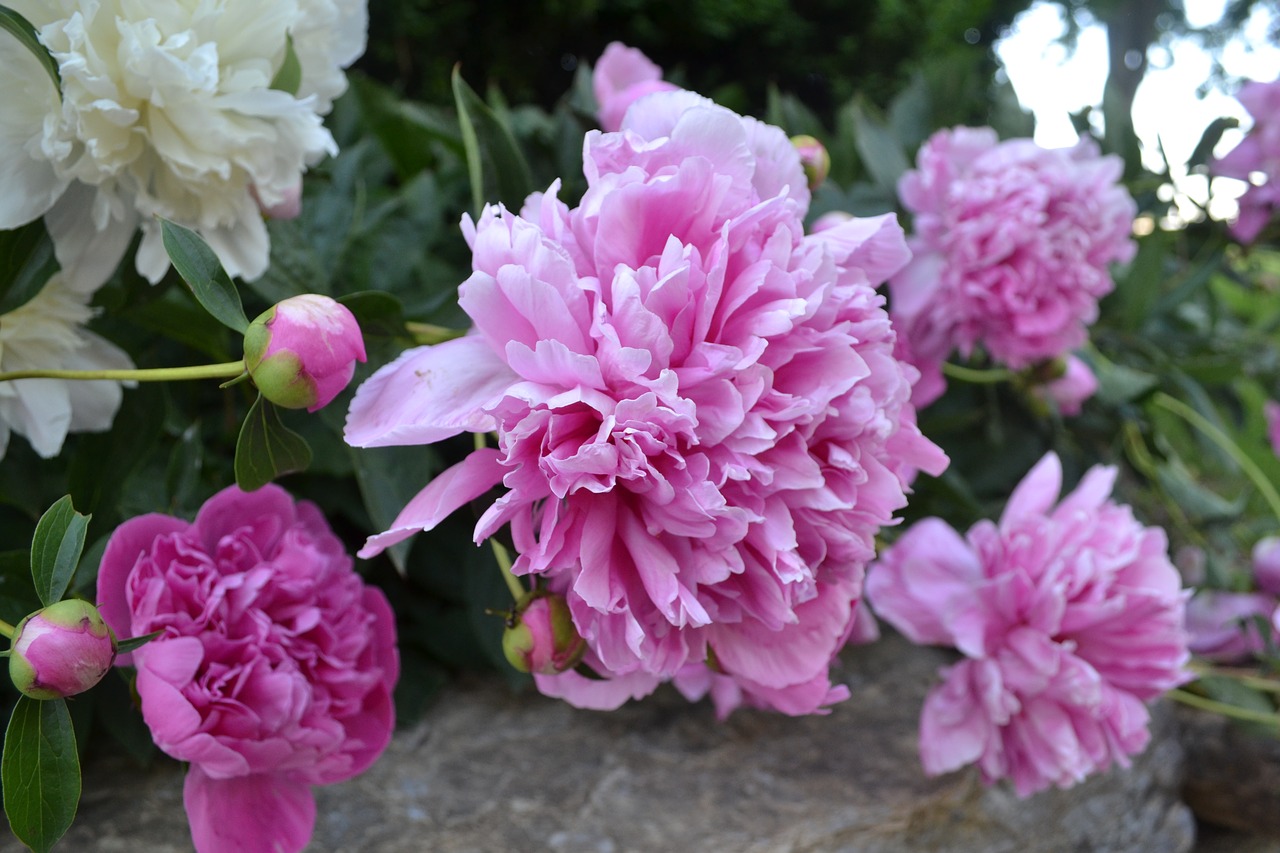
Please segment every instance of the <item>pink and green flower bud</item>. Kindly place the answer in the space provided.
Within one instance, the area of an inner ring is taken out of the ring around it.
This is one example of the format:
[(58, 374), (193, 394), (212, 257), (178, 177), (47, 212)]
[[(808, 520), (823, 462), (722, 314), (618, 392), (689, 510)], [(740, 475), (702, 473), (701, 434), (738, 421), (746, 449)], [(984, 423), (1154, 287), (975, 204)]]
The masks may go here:
[(66, 599), (26, 616), (16, 627), (9, 659), (10, 678), (19, 691), (33, 699), (44, 700), (68, 697), (84, 692), (98, 683), (112, 666), (116, 653), (116, 638), (95, 606), (82, 600)]
[(830, 157), (824, 145), (814, 137), (809, 135), (799, 135), (790, 138), (800, 157), (801, 164), (810, 190), (815, 190), (823, 183), (829, 173), (831, 164)]
[(519, 671), (545, 675), (562, 673), (579, 664), (586, 650), (586, 642), (576, 629), (567, 603), (562, 596), (538, 590), (527, 594), (517, 603), (508, 620), (502, 643), (505, 656), (511, 665)]
[(312, 413), (328, 404), (348, 385), (353, 375), (356, 361), (365, 362), (366, 353), (359, 325), (347, 308), (329, 297), (315, 294), (306, 294), (285, 299), (257, 317), (246, 330), (244, 342), (245, 367), (256, 386), (269, 401), (286, 408), (305, 408)]
[(1262, 591), (1275, 595), (1280, 595), (1280, 536), (1268, 536), (1258, 541), (1252, 550), (1253, 571), (1257, 587)]

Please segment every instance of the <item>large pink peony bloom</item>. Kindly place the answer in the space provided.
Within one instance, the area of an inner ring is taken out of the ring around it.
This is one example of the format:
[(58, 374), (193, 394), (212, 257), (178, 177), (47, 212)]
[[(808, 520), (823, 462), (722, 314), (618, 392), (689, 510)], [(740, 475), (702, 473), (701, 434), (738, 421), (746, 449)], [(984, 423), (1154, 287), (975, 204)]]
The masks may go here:
[(615, 41), (609, 44), (593, 68), (592, 85), (598, 108), (598, 119), (603, 130), (610, 132), (618, 130), (630, 105), (645, 95), (657, 92), (676, 91), (678, 87), (662, 79), (662, 70), (639, 50)]
[(1243, 243), (1252, 243), (1266, 226), (1280, 204), (1280, 79), (1267, 83), (1255, 81), (1244, 84), (1236, 97), (1253, 118), (1254, 124), (1241, 142), (1223, 157), (1213, 162), (1210, 167), (1212, 174), (1238, 179), (1250, 183), (1250, 187), (1240, 199), (1237, 219), (1230, 227), (1232, 234)]
[(137, 636), (161, 630), (160, 636), (118, 662), (137, 666), (137, 688), (146, 722), (158, 747), (176, 759), (190, 763), (183, 796), (196, 848), (203, 853), (227, 851), (300, 851), (309, 841), (317, 812), (311, 786), (347, 780), (368, 768), (389, 743), (394, 723), (392, 692), (398, 673), (393, 614), (383, 593), (362, 583), (342, 545), (313, 504), (293, 501), (281, 488), (270, 485), (250, 494), (231, 486), (206, 502), (193, 523), (161, 514), (141, 515), (122, 524), (112, 535), (101, 562), (98, 593), (102, 615), (119, 636)]
[(460, 289), (460, 304), (476, 324), (472, 334), (440, 345), (410, 350), (362, 385), (352, 404), (345, 436), (355, 446), (427, 443), (466, 431), (497, 433), (497, 441), (437, 477), (360, 553), (366, 557), (437, 523), (454, 509), (501, 482), (507, 490), (476, 525), (477, 542), (509, 524), (518, 552), (514, 573), (535, 576), (566, 599), (588, 650), (584, 662), (610, 680), (592, 680), (573, 672), (537, 678), (542, 691), (588, 707), (612, 707), (677, 677), (697, 694), (708, 663), (748, 701), (794, 713), (813, 712), (846, 694), (828, 681), (828, 663), (849, 634), (876, 532), (905, 502), (907, 484), (917, 468), (938, 474), (947, 458), (918, 432), (909, 400), (913, 372), (893, 358), (894, 333), (874, 287), (908, 258), (904, 239), (892, 216), (857, 220), (806, 238), (800, 225), (809, 196), (794, 148), (781, 132), (686, 92), (653, 94), (629, 112), (622, 133), (588, 133), (583, 162), (590, 189), (572, 210), (550, 192), (530, 197), (520, 217), (494, 206), (463, 226), (473, 250), (473, 273)]
[(984, 520), (963, 537), (939, 519), (927, 519), (911, 527), (870, 569), (866, 591), (874, 610), (914, 642), (958, 647), (966, 659), (942, 671), (944, 682), (928, 694), (920, 723), (921, 755), (926, 772), (937, 775), (976, 761), (987, 783), (1010, 777), (1020, 797), (1053, 785), (1067, 787), (1115, 763), (1123, 766), (1148, 743), (1148, 711), (1143, 703), (1186, 680), (1187, 638), (1183, 625), (1185, 597), (1162, 530), (1140, 526), (1129, 509), (1108, 499), (1116, 470), (1097, 466), (1060, 503), (1061, 467), (1056, 455), (1048, 454), (1013, 492), (998, 525)]
[(1123, 163), (1115, 156), (1099, 157), (1094, 143), (1083, 140), (1071, 149), (1043, 149), (1027, 138), (1000, 142), (992, 129), (959, 127), (935, 133), (919, 150), (916, 169), (903, 175), (898, 187), (903, 204), (914, 214), (913, 260), (890, 280), (891, 313), (918, 367), (928, 375), (956, 348), (967, 357), (979, 345), (995, 360), (1016, 370), (1063, 355), (1085, 343), (1086, 327), (1097, 318), (1097, 301), (1113, 288), (1108, 264), (1130, 260), (1136, 248), (1129, 235), (1137, 206), (1119, 181)]

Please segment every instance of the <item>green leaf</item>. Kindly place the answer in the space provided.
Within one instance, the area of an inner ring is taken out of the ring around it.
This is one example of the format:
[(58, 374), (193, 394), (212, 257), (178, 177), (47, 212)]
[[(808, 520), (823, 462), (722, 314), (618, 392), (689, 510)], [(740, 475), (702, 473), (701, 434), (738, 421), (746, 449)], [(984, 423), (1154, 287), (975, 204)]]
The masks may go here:
[(1214, 149), (1225, 131), (1239, 126), (1239, 120), (1234, 117), (1220, 117), (1210, 122), (1186, 163), (1188, 171), (1207, 164)]
[(117, 644), (117, 653), (120, 654), (131, 652), (144, 645), (162, 634), (164, 630), (158, 630), (147, 634), (119, 640)]
[(296, 95), (301, 84), (302, 72), (300, 62), (295, 50), (292, 35), (286, 34), (285, 55), (281, 65), (270, 83), (269, 88), (285, 92), (291, 95)]
[(38, 219), (20, 228), (0, 232), (0, 275), (3, 279), (0, 283), (0, 314), (5, 314), (23, 305), (39, 293), (50, 278), (60, 268), (54, 256), (53, 245), (42, 219)]
[(242, 335), (249, 325), (238, 292), (213, 251), (197, 233), (168, 220), (161, 219), (162, 237), (163, 243), (173, 265), (203, 307), (220, 322)]
[(70, 496), (63, 496), (42, 517), (38, 523), (33, 538), (31, 554), (31, 570), (35, 588), (43, 604), (48, 606), (60, 600), (65, 592), (77, 567), (83, 548), (90, 516), (82, 515), (74, 510)]
[(887, 188), (895, 188), (899, 177), (911, 167), (901, 144), (887, 124), (871, 114), (859, 100), (851, 105), (850, 115), (855, 133), (854, 139), (856, 148), (868, 173), (878, 185)]
[(363, 122), (390, 158), (399, 177), (406, 180), (435, 166), (438, 159), (438, 145), (459, 158), (466, 155), (458, 119), (445, 108), (406, 101), (387, 88), (363, 75), (356, 73), (350, 76), (351, 85), (358, 101)]
[(56, 89), (61, 97), (61, 81), (57, 62), (44, 45), (40, 42), (34, 26), (22, 15), (6, 6), (0, 5), (0, 28), (10, 33), (22, 44), (28, 48), (49, 74)]
[(452, 84), (472, 189), (474, 211), (477, 215), (487, 201), (503, 202), (517, 209), (534, 187), (529, 167), (508, 125), (462, 80), (458, 66), (454, 66)]
[(236, 483), (243, 491), (253, 491), (265, 485), (281, 475), (305, 470), (311, 462), (311, 451), (304, 439), (283, 424), (275, 407), (259, 395), (246, 417), (237, 442), (234, 465)]
[(36, 853), (46, 853), (65, 833), (74, 819), (81, 792), (80, 766), (71, 719), (65, 700), (38, 701), (22, 695), (18, 700), (7, 728), (0, 767), (0, 782), (3, 788), (3, 806), (14, 834)]

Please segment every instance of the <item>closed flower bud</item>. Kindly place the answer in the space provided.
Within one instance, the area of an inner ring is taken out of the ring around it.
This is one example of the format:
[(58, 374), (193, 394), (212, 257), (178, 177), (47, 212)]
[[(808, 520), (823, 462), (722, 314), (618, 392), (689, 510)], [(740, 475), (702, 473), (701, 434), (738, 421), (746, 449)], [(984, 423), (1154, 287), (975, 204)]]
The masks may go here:
[(269, 401), (286, 408), (305, 408), (312, 413), (328, 404), (347, 386), (353, 375), (355, 362), (367, 359), (360, 329), (354, 317), (347, 308), (329, 297), (315, 294), (306, 294), (285, 299), (256, 318), (246, 331), (244, 340), (245, 366), (255, 385)]
[(815, 190), (823, 183), (829, 173), (831, 164), (830, 157), (824, 145), (813, 136), (805, 135), (791, 136), (791, 142), (795, 147), (800, 157), (801, 164), (810, 190)]
[(82, 600), (67, 599), (30, 614), (18, 624), (14, 636), (9, 662), (11, 680), (21, 693), (35, 699), (44, 700), (68, 697), (85, 691), (97, 684), (111, 667), (116, 655), (116, 638), (95, 606)]
[(1257, 586), (1260, 590), (1275, 595), (1280, 595), (1280, 536), (1268, 536), (1258, 541), (1252, 550), (1253, 571)]
[(574, 626), (568, 605), (562, 596), (535, 590), (525, 595), (517, 604), (509, 619), (503, 637), (504, 654), (511, 665), (519, 671), (545, 675), (559, 674), (574, 667), (580, 662), (586, 649), (586, 642)]

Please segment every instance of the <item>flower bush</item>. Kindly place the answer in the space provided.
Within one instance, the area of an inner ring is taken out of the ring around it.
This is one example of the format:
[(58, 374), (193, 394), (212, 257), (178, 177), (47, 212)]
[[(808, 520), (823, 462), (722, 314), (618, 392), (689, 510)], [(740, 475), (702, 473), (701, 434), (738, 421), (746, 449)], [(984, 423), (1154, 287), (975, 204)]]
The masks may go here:
[(301, 850), (310, 841), (316, 810), (311, 787), (350, 779), (372, 764), (389, 743), (395, 720), (391, 694), (399, 673), (393, 613), (383, 592), (364, 584), (352, 570), (352, 561), (314, 504), (293, 501), (280, 487), (270, 486), (248, 495), (233, 486), (208, 499), (192, 524), (160, 513), (137, 516), (118, 527), (105, 548), (96, 593), (106, 622), (120, 635), (161, 635), (119, 661), (137, 668), (137, 689), (145, 719), (158, 746), (172, 757), (189, 763), (183, 799), (198, 851)]

